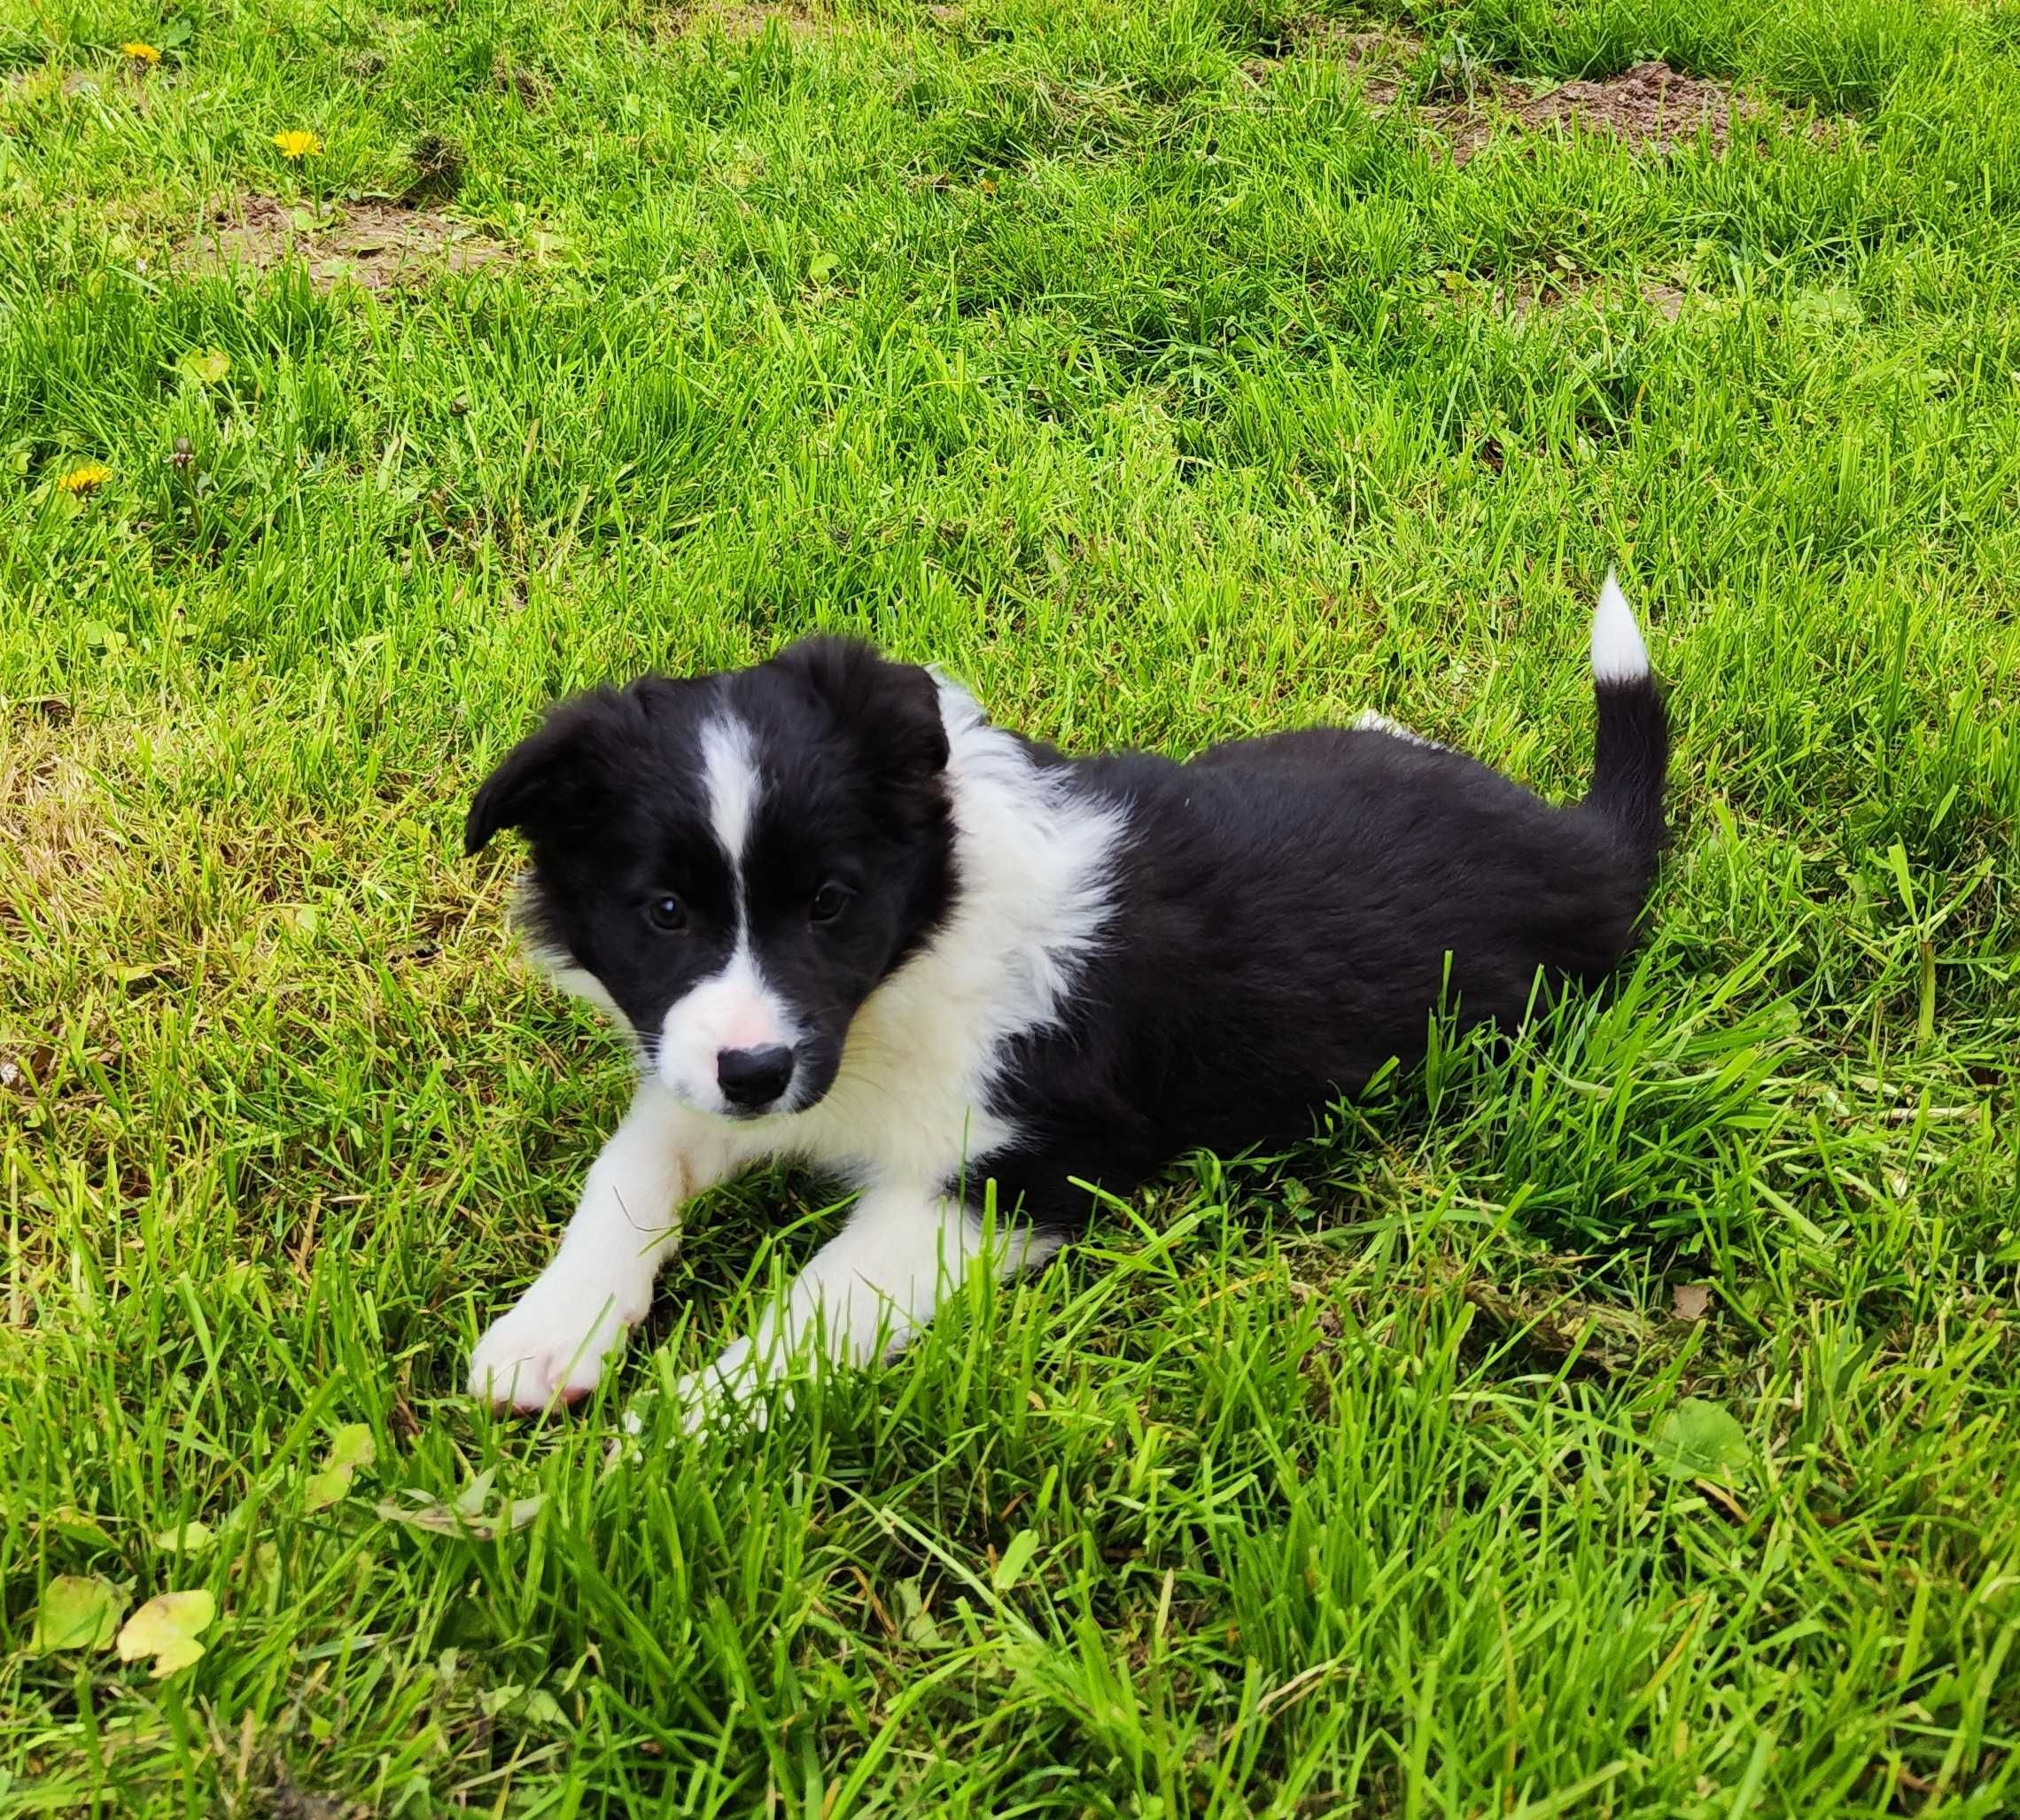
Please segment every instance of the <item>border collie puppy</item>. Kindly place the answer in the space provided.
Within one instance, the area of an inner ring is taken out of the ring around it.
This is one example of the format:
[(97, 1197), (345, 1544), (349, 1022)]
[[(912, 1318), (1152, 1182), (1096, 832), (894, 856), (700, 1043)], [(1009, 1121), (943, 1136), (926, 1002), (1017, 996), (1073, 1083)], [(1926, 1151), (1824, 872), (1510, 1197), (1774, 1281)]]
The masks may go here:
[[(528, 1410), (587, 1393), (648, 1303), (689, 1199), (763, 1157), (800, 1158), (858, 1191), (849, 1218), (758, 1326), (682, 1389), (696, 1412), (746, 1396), (812, 1338), (846, 1364), (903, 1344), (967, 1268), (1011, 1272), (1044, 1260), (1087, 1221), (1090, 1181), (1125, 1195), (1190, 1148), (1230, 1152), (1309, 1133), (1314, 1115), (1392, 1059), (1418, 1059), (1441, 1000), (1467, 1023), (1520, 1021), (1536, 980), (1596, 982), (1628, 951), (1665, 834), (1666, 718), (1633, 614), (1610, 576), (1591, 623), (1597, 751), (1585, 799), (1555, 807), (1480, 763), (1376, 720), (1225, 743), (1184, 763), (1138, 752), (1075, 759), (992, 724), (960, 688), (850, 642), (814, 637), (750, 670), (596, 690), (563, 704), (480, 787), (467, 817), (470, 853), (509, 826), (532, 847), (517, 917), (533, 956), (630, 1033), (640, 1065), (635, 1101), (596, 1161), (552, 1263), (474, 1350), (472, 1391)], [(1002, 1221), (981, 1217), (990, 1180)]]

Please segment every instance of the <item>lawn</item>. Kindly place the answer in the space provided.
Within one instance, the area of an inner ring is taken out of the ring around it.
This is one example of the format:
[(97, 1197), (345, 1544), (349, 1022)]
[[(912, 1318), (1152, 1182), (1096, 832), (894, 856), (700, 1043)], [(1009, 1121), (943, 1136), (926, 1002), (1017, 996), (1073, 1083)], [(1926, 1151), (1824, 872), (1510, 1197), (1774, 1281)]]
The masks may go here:
[[(882, 0), (690, 12), (647, 0), (0, 0), (0, 1815), (1411, 1816), (2014, 1815), (2020, 1795), (2020, 11), (2008, 0), (1383, 0), (1330, 19), (1265, 0)], [(1500, 1050), (1448, 1040), (1287, 1155), (1189, 1161), (1036, 1279), (967, 1296), (899, 1363), (805, 1384), (765, 1428), (687, 1436), (658, 1401), (637, 1465), (603, 1469), (626, 1403), (707, 1358), (835, 1219), (825, 1184), (773, 1176), (703, 1204), (643, 1340), (571, 1418), (493, 1419), (461, 1394), (469, 1344), (535, 1272), (627, 1090), (618, 1041), (514, 961), (502, 919), (516, 855), (461, 856), (468, 792), (549, 699), (596, 680), (744, 662), (814, 626), (851, 629), (967, 678), (998, 719), (1078, 749), (1133, 742), (1169, 751), (1373, 707), (1566, 797), (1589, 761), (1585, 613), (1617, 564), (1674, 693), (1675, 838), (1630, 969)], [(1637, 144), (1551, 92), (1658, 58), (1710, 88), (1674, 132)], [(168, 1591), (202, 1654), (110, 1647), (122, 1619)]]

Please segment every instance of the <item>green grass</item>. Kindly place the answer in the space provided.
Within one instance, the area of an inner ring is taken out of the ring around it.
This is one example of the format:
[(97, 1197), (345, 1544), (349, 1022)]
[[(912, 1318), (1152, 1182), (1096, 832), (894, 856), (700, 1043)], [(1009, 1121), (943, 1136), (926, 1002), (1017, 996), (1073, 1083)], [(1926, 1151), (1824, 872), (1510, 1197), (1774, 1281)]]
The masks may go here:
[[(2001, 1815), (2020, 1812), (2020, 10), (1917, 0), (1470, 0), (1367, 9), (1424, 37), (1419, 91), (1484, 67), (1531, 86), (1660, 55), (1761, 98), (1730, 152), (1637, 158), (1602, 138), (1498, 136), (1463, 168), (1273, 0), (855, 0), (750, 35), (630, 0), (192, 0), (190, 11), (0, 0), (0, 1813), (1519, 1816)], [(553, 695), (599, 678), (743, 661), (813, 626), (853, 629), (966, 675), (1000, 719), (1071, 744), (1196, 745), (1375, 705), (1560, 795), (1576, 789), (1590, 741), (1583, 616), (1607, 564), (1626, 575), (1674, 694), (1677, 837), (1632, 976), (1499, 1054), (1450, 1046), (1292, 1156), (1186, 1164), (1036, 1280), (970, 1296), (895, 1366), (809, 1388), (765, 1432), (652, 1435), (646, 1466), (601, 1474), (624, 1400), (704, 1358), (832, 1218), (820, 1184), (766, 1178), (718, 1195), (666, 1277), (652, 1335), (573, 1420), (493, 1420), (458, 1394), (462, 1356), (536, 1269), (626, 1087), (615, 1040), (515, 968), (501, 926), (510, 856), (459, 857), (467, 791)], [(174, 253), (232, 194), (398, 194), (425, 133), (462, 152), (456, 212), (514, 250), (511, 266), (368, 298), (290, 273), (206, 274)], [(216, 1595), (202, 1660), (159, 1682), (109, 1652), (30, 1653), (35, 1606), (52, 1575)], [(454, 1496), (473, 1477), (545, 1505), (523, 1529), (477, 1542), (381, 1521), (381, 1498)], [(377, 1458), (321, 1509), (306, 1482), (345, 1424), (369, 1424)], [(1549, 279), (1566, 300), (1511, 317), (1494, 291)], [(270, 143), (295, 126), (327, 142), (304, 176)], [(144, 82), (120, 71), (127, 37), (167, 48)], [(79, 502), (53, 482), (87, 460), (113, 477)], [(195, 1556), (154, 1539), (191, 1519), (218, 1532)]]

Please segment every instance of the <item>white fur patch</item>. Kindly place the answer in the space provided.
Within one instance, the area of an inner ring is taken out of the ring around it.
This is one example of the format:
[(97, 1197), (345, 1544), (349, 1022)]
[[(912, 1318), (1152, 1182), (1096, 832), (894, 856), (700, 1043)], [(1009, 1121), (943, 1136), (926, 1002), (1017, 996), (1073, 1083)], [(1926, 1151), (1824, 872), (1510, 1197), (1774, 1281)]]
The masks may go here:
[(1614, 685), (1632, 683), (1645, 679), (1651, 671), (1648, 652), (1632, 611), (1612, 572), (1608, 572), (1595, 609), (1591, 628), (1591, 669), (1595, 683)]
[(710, 805), (711, 826), (737, 879), (741, 911), (742, 865), (750, 827), (761, 795), (762, 783), (755, 743), (748, 725), (726, 711), (706, 722), (700, 737), (704, 787)]
[(735, 902), (736, 941), (731, 958), (721, 971), (693, 987), (666, 1011), (656, 1055), (656, 1073), (670, 1092), (696, 1110), (726, 1116), (732, 1110), (719, 1085), (717, 1059), (722, 1051), (796, 1046), (802, 1033), (789, 1007), (765, 981), (750, 944), (748, 900), (742, 874), (750, 832), (762, 794), (762, 778), (755, 740), (747, 724), (726, 710), (704, 724), (700, 741), (704, 787), (713, 830), (730, 867)]
[(1410, 744), (1434, 748), (1437, 744), (1376, 711), (1363, 711), (1351, 725), (1351, 730), (1377, 732)]
[(628, 1017), (595, 976), (573, 963), (566, 955), (549, 948), (528, 944), (524, 951), (529, 961), (561, 991), (592, 1005), (610, 1017), (621, 1030), (635, 1035)]
[(768, 985), (742, 932), (729, 963), (719, 973), (694, 986), (666, 1011), (656, 1058), (657, 1075), (671, 1093), (695, 1109), (726, 1116), (732, 1110), (718, 1083), (718, 1057), (721, 1051), (796, 1046), (803, 1033), (786, 1005)]

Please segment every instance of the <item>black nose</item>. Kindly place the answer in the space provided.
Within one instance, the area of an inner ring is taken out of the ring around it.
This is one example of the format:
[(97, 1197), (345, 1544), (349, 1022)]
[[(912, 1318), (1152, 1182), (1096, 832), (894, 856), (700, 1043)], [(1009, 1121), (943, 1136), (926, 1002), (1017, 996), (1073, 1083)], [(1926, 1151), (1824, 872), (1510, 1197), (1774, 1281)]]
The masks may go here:
[(725, 1098), (731, 1105), (746, 1109), (764, 1108), (780, 1097), (789, 1081), (795, 1066), (793, 1050), (782, 1045), (757, 1048), (719, 1051), (718, 1061), (719, 1085)]

